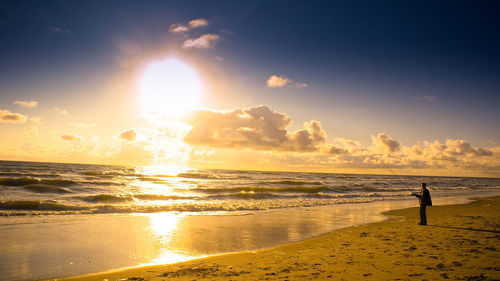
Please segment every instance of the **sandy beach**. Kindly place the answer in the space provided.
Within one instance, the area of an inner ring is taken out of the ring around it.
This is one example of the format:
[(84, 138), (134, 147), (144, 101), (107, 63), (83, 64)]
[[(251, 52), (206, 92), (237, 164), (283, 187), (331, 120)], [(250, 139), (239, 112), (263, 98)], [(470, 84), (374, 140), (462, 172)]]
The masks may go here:
[(343, 229), (302, 241), (257, 251), (220, 255), (174, 264), (143, 267), (72, 277), (63, 280), (231, 280), (361, 280), (500, 280), (500, 256), (498, 250), (500, 235), (500, 223), (498, 219), (500, 196), (478, 199), (470, 204), (460, 205), (436, 206), (428, 209), (429, 226), (418, 226), (418, 208), (412, 208), (387, 212), (391, 219), (387, 221)]

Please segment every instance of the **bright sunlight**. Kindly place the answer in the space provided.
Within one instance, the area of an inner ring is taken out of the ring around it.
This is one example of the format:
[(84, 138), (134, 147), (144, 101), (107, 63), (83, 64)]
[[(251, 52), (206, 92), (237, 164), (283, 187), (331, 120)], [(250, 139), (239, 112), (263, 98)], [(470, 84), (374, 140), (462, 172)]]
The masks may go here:
[(197, 107), (199, 103), (201, 88), (201, 83), (195, 71), (189, 66), (175, 59), (167, 59), (167, 60), (156, 62), (152, 64), (147, 68), (142, 77), (140, 83), (140, 87), (142, 102), (146, 110), (158, 112), (162, 115), (174, 116), (181, 115)]

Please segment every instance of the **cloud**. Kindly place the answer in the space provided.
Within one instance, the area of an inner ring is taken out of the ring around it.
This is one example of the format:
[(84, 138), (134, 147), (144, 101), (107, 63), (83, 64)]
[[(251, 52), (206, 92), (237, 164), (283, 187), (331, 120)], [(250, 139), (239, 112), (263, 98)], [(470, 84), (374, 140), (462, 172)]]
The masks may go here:
[(24, 132), (20, 135), (24, 136), (35, 137), (39, 136), (39, 127), (37, 126), (27, 126), (25, 127), (24, 128)]
[(169, 32), (178, 33), (186, 32), (193, 28), (197, 28), (201, 27), (206, 26), (208, 25), (208, 21), (206, 19), (202, 18), (197, 18), (199, 19), (194, 19), (189, 21), (187, 25), (181, 23), (171, 24), (169, 27)]
[(308, 84), (303, 82), (295, 82), (297, 83), (293, 83), (292, 87), (297, 88), (303, 88), (308, 86)]
[(492, 151), (486, 149), (480, 148), (475, 148), (465, 140), (457, 140), (447, 139), (446, 142), (445, 146), (441, 146), (441, 148), (445, 147), (445, 152), (451, 155), (459, 155), (480, 156), (489, 156), (493, 155)]
[(129, 129), (121, 132), (116, 136), (120, 139), (128, 141), (134, 141), (137, 139), (137, 135), (136, 130), (132, 128), (133, 129)]
[(84, 141), (84, 138), (75, 134), (71, 133), (68, 133), (63, 135), (60, 137), (64, 140), (69, 141)]
[(292, 80), (288, 78), (283, 76), (272, 75), (268, 78), (267, 83), (268, 87), (275, 88), (279, 87), (283, 87), (287, 84), (292, 82)]
[(379, 148), (386, 152), (391, 153), (398, 151), (400, 146), (400, 143), (394, 140), (388, 135), (385, 133), (379, 133), (376, 137), (372, 136), (372, 143), (374, 147)]
[(360, 142), (358, 141), (353, 140), (344, 138), (335, 138), (335, 141), (342, 144), (347, 147), (352, 147), (356, 148), (361, 146)]
[(331, 146), (327, 148), (327, 153), (330, 154), (347, 154), (350, 152), (347, 149), (338, 147), (334, 145), (331, 145)]
[(178, 33), (183, 32), (187, 32), (189, 29), (189, 27), (179, 23), (175, 24), (171, 24), (169, 28), (169, 32)]
[(295, 82), (291, 79), (287, 77), (280, 75), (271, 75), (266, 82), (268, 87), (273, 88), (280, 88), (285, 86), (288, 85), (294, 88), (303, 88), (308, 86), (308, 84), (303, 82)]
[(64, 109), (57, 108), (53, 108), (53, 110), (57, 112), (59, 114), (63, 115), (67, 115), (68, 113), (68, 111)]
[(54, 33), (68, 34), (72, 34), (72, 32), (67, 26), (63, 25), (61, 26), (51, 26), (47, 27), (47, 31), (48, 30)]
[(194, 28), (206, 26), (208, 25), (208, 21), (206, 19), (202, 18), (197, 18), (199, 19), (195, 19), (188, 22), (190, 23), (188, 23), (191, 28)]
[(223, 29), (218, 30), (222, 33), (230, 35), (235, 35), (236, 33), (232, 31), (224, 29)]
[(288, 151), (303, 152), (315, 152), (319, 151), (325, 143), (326, 138), (326, 134), (319, 121), (304, 122), (304, 128), (293, 132), (286, 131), (291, 123), (291, 119), (287, 114), (274, 111), (266, 106), (259, 106), (232, 110), (223, 112), (203, 110), (197, 111), (189, 122), (193, 128), (188, 132), (184, 139), (186, 143), (194, 145), (204, 145), (214, 147), (237, 148), (246, 148), (262, 150)]
[(10, 112), (9, 110), (0, 110), (0, 123), (23, 123), (27, 121), (28, 116), (23, 114)]
[(305, 129), (298, 130), (289, 134), (289, 141), (291, 145), (292, 151), (308, 152), (312, 152), (320, 150), (320, 146), (324, 144), (326, 140), (326, 132), (323, 130), (319, 121), (312, 120), (311, 122), (305, 122), (304, 125)]
[(14, 101), (13, 103), (18, 105), (22, 107), (29, 108), (36, 108), (39, 102), (37, 101)]
[(192, 38), (187, 40), (183, 43), (182, 48), (187, 49), (193, 48), (204, 49), (212, 48), (215, 46), (216, 40), (217, 42), (220, 38), (218, 35), (214, 34), (205, 34), (197, 38)]

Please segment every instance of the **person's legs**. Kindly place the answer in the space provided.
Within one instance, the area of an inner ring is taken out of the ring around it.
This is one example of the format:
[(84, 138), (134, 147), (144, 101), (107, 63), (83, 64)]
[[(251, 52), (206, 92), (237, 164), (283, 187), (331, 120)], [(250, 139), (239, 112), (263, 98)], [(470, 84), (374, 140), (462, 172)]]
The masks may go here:
[(421, 204), (420, 207), (420, 223), (421, 225), (425, 225), (427, 224), (426, 211), (426, 206), (425, 204)]

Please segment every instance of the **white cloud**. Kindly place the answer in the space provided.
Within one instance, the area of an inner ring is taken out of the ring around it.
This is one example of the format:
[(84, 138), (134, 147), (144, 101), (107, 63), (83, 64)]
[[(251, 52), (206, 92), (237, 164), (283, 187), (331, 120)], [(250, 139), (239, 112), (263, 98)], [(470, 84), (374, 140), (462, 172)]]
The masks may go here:
[(318, 152), (325, 145), (326, 135), (319, 121), (304, 122), (304, 128), (290, 133), (287, 129), (291, 123), (291, 119), (287, 114), (274, 111), (265, 106), (259, 106), (221, 112), (215, 111), (201, 110), (195, 113), (189, 124), (193, 126), (184, 139), (185, 142), (195, 145), (204, 145), (214, 147), (239, 148), (248, 148), (262, 150), (289, 151), (302, 152)]
[(286, 77), (282, 76), (275, 75), (271, 75), (268, 79), (267, 82), (267, 86), (273, 88), (279, 87), (283, 87), (287, 84), (292, 82), (292, 80)]
[(215, 46), (216, 40), (217, 42), (220, 38), (218, 35), (214, 34), (205, 34), (197, 38), (192, 38), (188, 39), (183, 43), (182, 48), (187, 49), (193, 48), (204, 49), (212, 48)]
[(445, 152), (449, 153), (451, 155), (458, 155), (481, 156), (490, 156), (494, 154), (490, 151), (486, 149), (480, 148), (473, 148), (471, 144), (464, 140), (456, 139), (458, 140), (447, 139), (446, 142), (445, 147)]
[(68, 113), (68, 111), (64, 109), (57, 108), (53, 108), (53, 110), (57, 112), (59, 114), (63, 115), (67, 115)]
[(181, 33), (186, 32), (194, 28), (198, 28), (200, 27), (207, 26), (208, 25), (208, 21), (206, 19), (202, 18), (197, 18), (199, 19), (194, 19), (189, 21), (187, 25), (181, 23), (171, 24), (169, 27), (169, 32), (177, 33)]
[(266, 82), (268, 87), (273, 88), (280, 88), (285, 86), (288, 85), (294, 88), (303, 88), (308, 86), (308, 84), (303, 82), (295, 82), (291, 79), (282, 75), (271, 75)]
[(197, 18), (199, 19), (195, 19), (188, 22), (190, 23), (188, 23), (191, 28), (194, 28), (206, 26), (208, 25), (208, 21), (206, 19), (202, 18)]
[(18, 105), (22, 107), (29, 108), (36, 108), (39, 102), (37, 101), (33, 101), (29, 100), (31, 101), (14, 101), (13, 103)]
[(28, 116), (23, 114), (10, 112), (9, 110), (1, 110), (0, 108), (0, 123), (25, 123), (28, 117)]
[(379, 148), (383, 151), (386, 152), (390, 153), (398, 151), (400, 146), (400, 143), (394, 140), (388, 135), (385, 133), (379, 133), (376, 137), (372, 136), (372, 142), (374, 147)]
[(119, 133), (117, 136), (120, 139), (128, 141), (134, 141), (137, 139), (137, 135), (136, 130), (132, 128), (132, 129), (125, 130)]
[(84, 141), (84, 138), (78, 135), (72, 133), (68, 133), (63, 135), (60, 137), (64, 140), (69, 141)]
[(186, 32), (189, 31), (189, 27), (179, 23), (175, 24), (170, 25), (169, 30), (169, 32), (178, 33), (182, 32)]
[(342, 144), (347, 147), (352, 147), (356, 148), (361, 146), (361, 143), (358, 141), (353, 140), (344, 138), (335, 138), (335, 141)]

